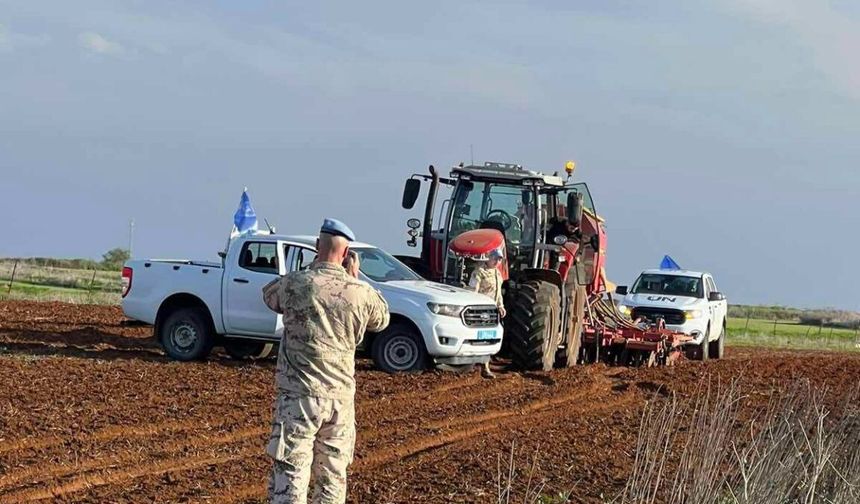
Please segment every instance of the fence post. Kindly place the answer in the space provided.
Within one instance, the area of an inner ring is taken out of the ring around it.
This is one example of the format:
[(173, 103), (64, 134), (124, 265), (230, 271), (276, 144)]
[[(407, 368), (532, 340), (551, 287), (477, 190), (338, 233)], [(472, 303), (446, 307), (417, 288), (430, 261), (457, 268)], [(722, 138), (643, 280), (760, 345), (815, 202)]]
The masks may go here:
[(778, 319), (775, 316), (774, 321), (773, 332), (773, 336), (776, 336), (777, 322)]
[(744, 331), (744, 335), (748, 335), (748, 329), (751, 315), (749, 311), (748, 310), (748, 315), (746, 321)]
[(94, 268), (93, 273), (89, 286), (88, 290), (91, 294), (97, 270), (95, 269)]
[(14, 265), (13, 264), (13, 269), (8, 287), (8, 289), (7, 293), (11, 294), (11, 292), (17, 269), (18, 263), (19, 262), (16, 258)]

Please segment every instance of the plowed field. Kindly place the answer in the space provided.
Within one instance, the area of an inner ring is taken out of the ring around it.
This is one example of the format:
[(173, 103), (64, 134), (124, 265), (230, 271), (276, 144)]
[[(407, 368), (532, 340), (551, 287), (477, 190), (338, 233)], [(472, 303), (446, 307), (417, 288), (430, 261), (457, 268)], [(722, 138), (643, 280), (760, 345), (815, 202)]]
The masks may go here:
[[(7, 302), (0, 304), (0, 503), (36, 500), (87, 502), (259, 502), (264, 499), (269, 463), (263, 451), (271, 415), (274, 362), (239, 363), (217, 353), (204, 363), (170, 363), (150, 339), (150, 329), (121, 327), (122, 316), (118, 308), (39, 303)], [(521, 478), (514, 484), (525, 487), (528, 474), (543, 482), (546, 495), (572, 490), (575, 502), (597, 502), (613, 497), (623, 485), (632, 459), (639, 420), (645, 403), (674, 395), (688, 401), (704, 378), (714, 383), (741, 376), (745, 412), (762, 407), (775, 386), (805, 378), (832, 391), (848, 390), (860, 380), (860, 355), (730, 348), (724, 360), (705, 363), (685, 362), (668, 369), (631, 369), (594, 366), (542, 373), (499, 372), (497, 380), (483, 380), (475, 373), (460, 375), (436, 372), (407, 376), (389, 376), (371, 369), (366, 361), (359, 362), (357, 404), (359, 437), (350, 479), (350, 502), (496, 502), (498, 474), (507, 472), (511, 453)]]

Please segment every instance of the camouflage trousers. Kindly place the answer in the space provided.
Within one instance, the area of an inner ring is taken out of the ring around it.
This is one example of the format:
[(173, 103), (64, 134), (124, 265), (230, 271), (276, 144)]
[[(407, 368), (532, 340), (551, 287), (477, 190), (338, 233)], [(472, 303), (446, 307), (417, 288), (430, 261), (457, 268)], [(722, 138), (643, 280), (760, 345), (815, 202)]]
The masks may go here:
[(353, 458), (355, 438), (354, 400), (336, 400), (279, 393), (274, 406), (274, 417), (271, 436), (267, 448), (267, 454), (274, 459), (269, 486), (270, 502), (278, 504), (306, 504), (311, 476), (314, 481), (314, 491), (312, 500), (313, 504), (341, 504), (345, 502), (347, 469)]

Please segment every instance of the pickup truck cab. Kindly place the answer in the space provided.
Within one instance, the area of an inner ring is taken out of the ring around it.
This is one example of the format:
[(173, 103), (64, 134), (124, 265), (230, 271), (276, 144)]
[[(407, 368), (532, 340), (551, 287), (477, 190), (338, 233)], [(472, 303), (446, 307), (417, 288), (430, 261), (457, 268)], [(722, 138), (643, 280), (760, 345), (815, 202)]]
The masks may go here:
[[(222, 345), (232, 357), (265, 357), (281, 339), (282, 318), (268, 309), (262, 299), (262, 287), (278, 276), (308, 267), (315, 258), (316, 237), (258, 234), (237, 237), (231, 241), (220, 263), (183, 260), (131, 260), (123, 268), (123, 311), (128, 318), (154, 325), (154, 334), (170, 358), (186, 361), (205, 358), (215, 345)], [(362, 243), (352, 243), (350, 248), (360, 256), (362, 279), (380, 291), (390, 306), (391, 324), (383, 333), (366, 335), (362, 350), (368, 350), (376, 365), (387, 372), (417, 371), (432, 363), (461, 368), (484, 362), (500, 350), (503, 333), (498, 310), (489, 298), (473, 292), (424, 280), (402, 263), (381, 249)]]
[(626, 286), (618, 286), (615, 293), (624, 297), (616, 304), (619, 311), (635, 320), (640, 319), (652, 322), (662, 319), (668, 329), (684, 333), (694, 338), (690, 343), (690, 356), (698, 360), (717, 359), (723, 357), (727, 318), (727, 302), (725, 296), (718, 290), (711, 273), (680, 270), (655, 269), (643, 271), (629, 290)]

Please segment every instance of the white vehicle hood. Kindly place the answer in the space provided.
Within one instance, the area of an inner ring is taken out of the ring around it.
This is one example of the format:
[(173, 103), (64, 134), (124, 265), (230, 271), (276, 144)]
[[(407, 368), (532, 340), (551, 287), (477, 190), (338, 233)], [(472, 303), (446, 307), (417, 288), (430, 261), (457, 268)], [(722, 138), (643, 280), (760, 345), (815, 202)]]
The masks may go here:
[(692, 297), (675, 295), (655, 294), (644, 294), (629, 294), (623, 298), (622, 304), (629, 307), (647, 307), (673, 309), (692, 309), (707, 303), (704, 299)]
[(408, 297), (421, 301), (464, 306), (475, 305), (494, 305), (493, 300), (489, 297), (464, 289), (424, 280), (410, 280), (406, 281), (400, 281), (378, 282), (373, 285), (382, 292), (384, 296), (397, 295)]

